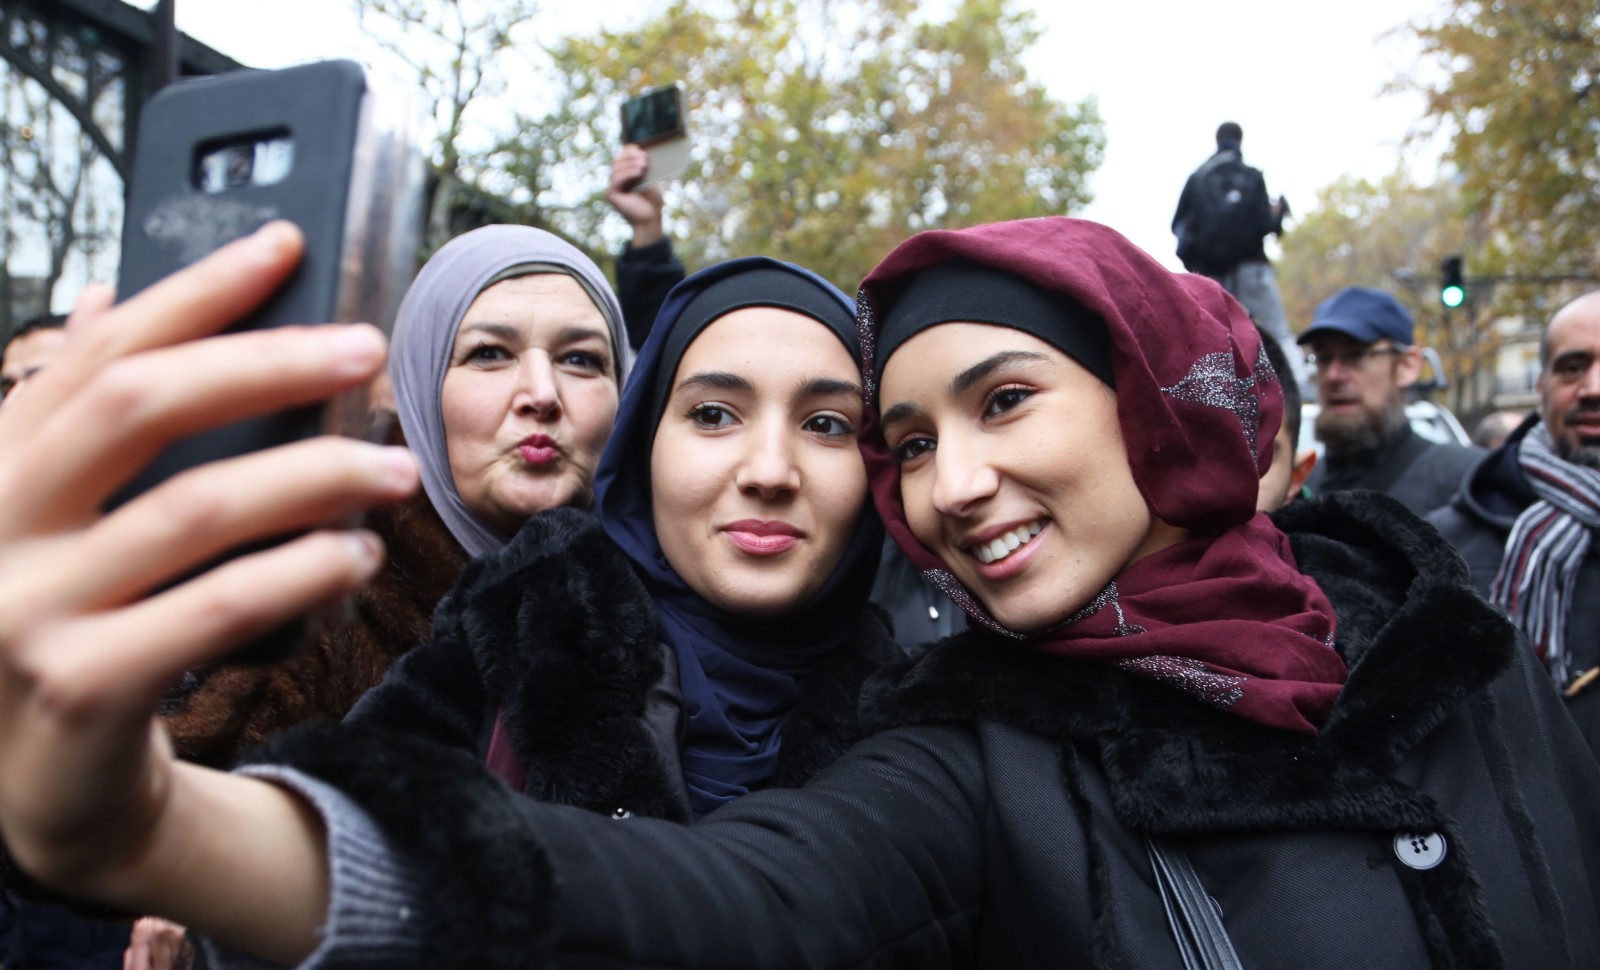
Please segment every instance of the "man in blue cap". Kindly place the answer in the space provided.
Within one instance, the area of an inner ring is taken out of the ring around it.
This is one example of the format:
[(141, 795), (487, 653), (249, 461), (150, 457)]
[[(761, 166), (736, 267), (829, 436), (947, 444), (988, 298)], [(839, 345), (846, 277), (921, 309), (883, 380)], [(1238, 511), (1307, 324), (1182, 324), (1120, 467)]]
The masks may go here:
[(1428, 441), (1413, 431), (1406, 417), (1407, 390), (1421, 375), (1421, 354), (1414, 341), (1412, 317), (1390, 293), (1363, 287), (1346, 287), (1321, 304), (1298, 342), (1307, 349), (1306, 361), (1314, 369), (1320, 407), (1314, 430), (1327, 451), (1306, 485), (1314, 492), (1364, 488), (1389, 494), (1420, 516), (1450, 501), (1470, 466), (1484, 453), (1480, 449)]

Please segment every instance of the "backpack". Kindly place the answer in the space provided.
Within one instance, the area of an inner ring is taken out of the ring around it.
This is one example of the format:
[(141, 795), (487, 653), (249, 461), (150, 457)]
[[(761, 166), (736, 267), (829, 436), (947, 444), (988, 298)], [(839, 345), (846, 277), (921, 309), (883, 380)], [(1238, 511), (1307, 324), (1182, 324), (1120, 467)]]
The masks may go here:
[(1224, 152), (1212, 157), (1193, 175), (1194, 186), (1184, 218), (1175, 228), (1178, 236), (1177, 254), (1187, 270), (1195, 272), (1225, 273), (1259, 252), (1262, 238), (1270, 229), (1270, 206), (1261, 172), (1244, 164), (1236, 152)]

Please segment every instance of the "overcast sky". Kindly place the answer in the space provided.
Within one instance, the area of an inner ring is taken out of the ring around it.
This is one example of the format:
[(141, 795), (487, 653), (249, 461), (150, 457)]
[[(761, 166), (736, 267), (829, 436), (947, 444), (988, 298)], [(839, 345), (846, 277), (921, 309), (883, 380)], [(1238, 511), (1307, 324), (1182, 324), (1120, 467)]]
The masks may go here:
[[(1046, 30), (1028, 65), (1060, 99), (1098, 98), (1107, 136), (1106, 159), (1091, 183), (1096, 199), (1083, 215), (1110, 224), (1173, 267), (1170, 216), (1186, 175), (1212, 151), (1214, 129), (1223, 120), (1239, 121), (1245, 131), (1245, 157), (1266, 173), (1270, 192), (1285, 194), (1293, 209), (1309, 211), (1317, 190), (1347, 173), (1376, 180), (1403, 163), (1425, 181), (1436, 173), (1437, 144), (1403, 145), (1421, 121), (1422, 102), (1418, 94), (1383, 94), (1386, 85), (1419, 70), (1415, 45), (1397, 26), (1438, 17), (1438, 0), (1347, 0), (1336, 7), (1269, 0), (1121, 3), (1026, 0)], [(325, 57), (370, 57), (349, 6), (337, 0), (176, 0), (179, 29), (251, 66), (274, 67)], [(660, 6), (652, 0), (607, 0), (592, 4), (547, 0), (539, 29), (559, 32), (623, 26)]]

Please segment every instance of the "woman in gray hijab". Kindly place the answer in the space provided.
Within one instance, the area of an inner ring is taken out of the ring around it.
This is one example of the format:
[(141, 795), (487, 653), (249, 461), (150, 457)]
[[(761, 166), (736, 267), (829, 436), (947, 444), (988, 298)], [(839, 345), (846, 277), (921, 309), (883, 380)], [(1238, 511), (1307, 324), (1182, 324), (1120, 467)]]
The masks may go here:
[(421, 467), (425, 492), (454, 538), (472, 556), (502, 547), (525, 519), (548, 507), (589, 504), (594, 469), (614, 420), (620, 387), (632, 358), (617, 301), (599, 268), (576, 248), (544, 230), (508, 225), (482, 228), (452, 240), (425, 265), (401, 305), (392, 342), (390, 367), (401, 425)]
[(499, 224), (452, 239), (425, 264), (402, 301), (391, 345), (390, 370), (400, 422), (380, 413), (376, 422), (390, 425), (389, 442), (408, 444), (418, 457), (425, 493), (369, 513), (367, 525), (385, 540), (387, 566), (356, 600), (353, 620), (330, 625), (316, 643), (289, 661), (270, 667), (227, 666), (189, 677), (185, 691), (170, 698), (165, 723), (181, 756), (207, 765), (229, 766), (240, 752), (303, 720), (340, 720), (400, 655), (429, 637), (434, 607), (455, 582), (467, 559), (504, 546), (524, 520), (549, 507), (589, 505), (595, 465), (615, 419), (621, 384), (632, 359), (618, 305), (599, 268), (578, 249), (542, 229)]

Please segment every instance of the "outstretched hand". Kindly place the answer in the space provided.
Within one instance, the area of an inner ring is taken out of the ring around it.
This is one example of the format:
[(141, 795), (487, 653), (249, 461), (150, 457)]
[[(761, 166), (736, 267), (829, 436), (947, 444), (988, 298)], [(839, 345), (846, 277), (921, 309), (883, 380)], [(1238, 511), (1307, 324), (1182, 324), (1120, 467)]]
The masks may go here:
[[(299, 260), (302, 235), (288, 223), (273, 223), (113, 308), (107, 290), (89, 291), (70, 320), (64, 356), (18, 391), (0, 412), (0, 829), (15, 860), (41, 882), (65, 893), (185, 920), (196, 912), (181, 899), (187, 873), (205, 865), (206, 825), (239, 823), (234, 807), (261, 808), (318, 835), (303, 809), (256, 797), (265, 784), (215, 775), (175, 761), (154, 710), (170, 686), (188, 669), (215, 662), (233, 647), (364, 584), (381, 565), (382, 547), (371, 534), (328, 529), (353, 512), (412, 492), (418, 476), (410, 454), (351, 440), (323, 437), (203, 466), (174, 478), (107, 515), (102, 504), (170, 441), (200, 430), (323, 398), (371, 379), (382, 366), (386, 349), (381, 333), (368, 326), (299, 327), (214, 336), (273, 292)], [(308, 529), (317, 531), (162, 588), (228, 550), (255, 539)], [(307, 837), (293, 875), (319, 863), (317, 837)], [(322, 902), (313, 884), (308, 911)], [(247, 849), (237, 859), (247, 869), (253, 858)]]

